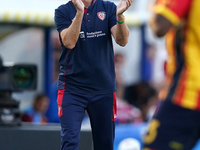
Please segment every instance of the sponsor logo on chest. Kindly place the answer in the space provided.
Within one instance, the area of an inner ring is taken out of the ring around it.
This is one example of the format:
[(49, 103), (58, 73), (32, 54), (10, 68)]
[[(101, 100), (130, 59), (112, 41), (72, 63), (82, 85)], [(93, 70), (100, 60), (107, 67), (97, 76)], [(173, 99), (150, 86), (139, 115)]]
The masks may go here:
[(80, 38), (85, 38), (85, 34), (84, 31), (81, 31), (79, 35), (80, 35)]
[(102, 31), (88, 32), (86, 32), (86, 36), (84, 30), (83, 32), (82, 30), (79, 34), (79, 37), (83, 39), (88, 38), (96, 38), (101, 37), (106, 35), (107, 34)]

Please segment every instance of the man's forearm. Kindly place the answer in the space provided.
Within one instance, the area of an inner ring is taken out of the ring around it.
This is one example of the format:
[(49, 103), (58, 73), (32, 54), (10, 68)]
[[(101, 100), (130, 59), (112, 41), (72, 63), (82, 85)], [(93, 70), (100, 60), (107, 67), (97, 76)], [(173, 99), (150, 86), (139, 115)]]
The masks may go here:
[(72, 23), (68, 28), (63, 30), (61, 33), (61, 35), (62, 41), (65, 47), (69, 49), (73, 49), (75, 46), (79, 37), (81, 27), (83, 16), (84, 13), (82, 12), (77, 12), (75, 17)]
[[(124, 23), (117, 23), (116, 29), (117, 27), (116, 34), (116, 43), (122, 46), (124, 46), (128, 43), (129, 31), (129, 30), (126, 24)], [(123, 15), (118, 15), (117, 18), (118, 22), (123, 22), (125, 18), (124, 17)]]
[(151, 28), (154, 33), (157, 37), (161, 37), (165, 35), (172, 26), (172, 23), (164, 17), (163, 16), (158, 14), (154, 14), (151, 18), (149, 22)]

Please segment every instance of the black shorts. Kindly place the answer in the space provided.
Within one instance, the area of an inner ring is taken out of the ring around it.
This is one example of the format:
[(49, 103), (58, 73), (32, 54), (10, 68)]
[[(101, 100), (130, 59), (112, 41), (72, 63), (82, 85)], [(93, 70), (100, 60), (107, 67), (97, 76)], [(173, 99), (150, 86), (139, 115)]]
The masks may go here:
[(156, 115), (154, 116), (149, 125), (148, 131), (145, 137), (144, 138), (144, 150), (152, 150), (150, 149), (157, 150), (191, 150), (192, 148), (196, 143), (200, 136), (200, 112), (198, 111), (186, 109), (179, 106), (172, 104), (171, 100), (166, 100), (166, 101), (162, 103)]

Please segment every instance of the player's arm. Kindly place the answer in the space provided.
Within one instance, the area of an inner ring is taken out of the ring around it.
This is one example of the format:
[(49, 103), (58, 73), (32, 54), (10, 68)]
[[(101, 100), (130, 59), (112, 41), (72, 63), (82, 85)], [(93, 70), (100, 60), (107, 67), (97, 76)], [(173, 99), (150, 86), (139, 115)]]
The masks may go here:
[[(117, 44), (121, 45), (119, 46), (124, 46), (128, 43), (129, 31), (129, 30), (126, 24), (124, 23), (118, 23), (111, 28), (111, 32)], [(117, 6), (117, 9), (116, 14), (118, 22), (124, 22), (125, 17), (124, 19), (123, 13), (130, 7), (133, 0), (129, 0), (123, 1), (125, 0), (120, 0), (120, 1)]]
[(63, 43), (65, 47), (69, 49), (73, 49), (75, 46), (79, 37), (79, 35), (81, 28), (82, 21), (84, 13), (84, 5), (82, 1), (80, 0), (73, 0), (74, 5), (76, 8), (77, 12), (75, 17), (71, 25), (67, 28), (62, 30), (60, 33), (61, 38)]
[(154, 14), (150, 20), (150, 22), (149, 23), (152, 30), (155, 34), (157, 37), (161, 37), (164, 36), (173, 25), (168, 19), (163, 16), (159, 14)]
[(149, 24), (150, 22), (150, 26), (154, 33), (159, 37), (161, 37), (165, 35), (172, 26), (176, 26), (179, 25), (181, 19), (186, 16), (189, 10), (191, 2), (191, 0), (164, 0), (166, 1), (161, 0), (157, 0), (154, 10), (154, 14), (151, 18)]

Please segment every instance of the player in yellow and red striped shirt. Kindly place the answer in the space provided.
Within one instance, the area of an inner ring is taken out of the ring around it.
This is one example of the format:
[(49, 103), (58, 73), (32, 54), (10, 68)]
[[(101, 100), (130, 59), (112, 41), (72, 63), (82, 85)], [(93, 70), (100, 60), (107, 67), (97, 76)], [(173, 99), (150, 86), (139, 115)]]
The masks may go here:
[(200, 0), (158, 0), (155, 6), (154, 14), (150, 21), (150, 25), (154, 33), (159, 37), (166, 35), (166, 43), (169, 56), (166, 67), (166, 78), (165, 87), (161, 91), (160, 95), (163, 101), (156, 115), (151, 121), (148, 132), (144, 139), (144, 150), (191, 150), (200, 136), (200, 19)]

